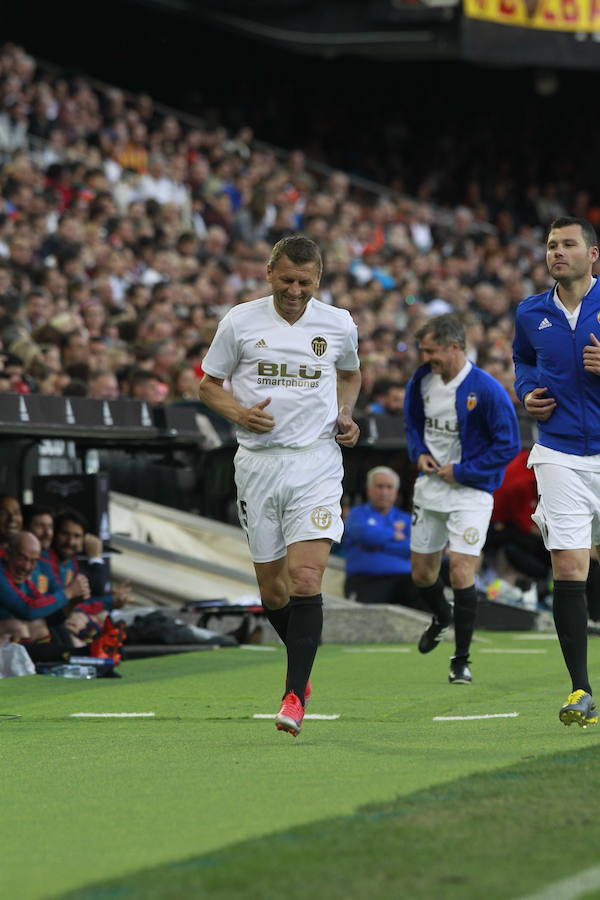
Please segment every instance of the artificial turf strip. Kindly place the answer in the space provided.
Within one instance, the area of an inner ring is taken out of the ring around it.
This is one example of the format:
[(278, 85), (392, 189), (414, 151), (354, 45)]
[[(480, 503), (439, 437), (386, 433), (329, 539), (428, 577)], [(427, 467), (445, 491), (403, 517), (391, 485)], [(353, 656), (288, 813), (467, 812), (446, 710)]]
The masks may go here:
[(597, 865), (598, 827), (596, 811), (590, 801), (600, 786), (597, 746), (484, 774), (476, 774), (390, 802), (361, 808), (354, 816), (334, 818), (263, 838), (239, 843), (215, 853), (192, 858), (63, 895), (60, 900), (170, 900), (175, 897), (220, 900), (265, 900), (269, 898), (325, 898), (329, 900), (404, 897), (416, 900), (483, 898), (487, 900), (512, 900)]
[[(340, 816), (342, 841), (357, 825), (356, 809), (415, 794), (476, 773), (494, 772), (529, 759), (545, 766), (551, 754), (567, 748), (570, 755), (600, 743), (600, 729), (563, 728), (556, 714), (568, 691), (557, 640), (539, 642), (536, 635), (482, 633), (473, 650), (474, 685), (447, 685), (448, 647), (424, 657), (417, 653), (349, 653), (340, 645), (324, 645), (317, 656), (310, 713), (341, 713), (338, 721), (307, 721), (298, 740), (276, 731), (272, 722), (252, 719), (254, 713), (277, 712), (284, 670), (284, 652), (251, 652), (229, 649), (123, 663), (123, 679), (82, 681), (35, 676), (0, 681), (0, 712), (18, 714), (23, 718), (0, 722), (4, 821), (1, 870), (2, 897), (37, 900), (110, 879), (140, 878), (153, 867), (165, 867), (170, 891), (155, 896), (197, 896), (178, 889), (178, 878), (214, 868), (210, 860), (231, 852), (231, 846), (258, 839), (248, 858), (261, 859), (258, 848), (293, 830), (291, 845), (297, 846), (296, 831)], [(152, 719), (68, 719), (73, 712), (156, 712)], [(516, 711), (517, 718), (434, 722), (433, 716), (500, 714)], [(334, 858), (325, 860), (342, 886), (347, 897), (353, 879)], [(383, 871), (405, 859), (404, 838), (391, 855), (385, 846)], [(600, 640), (590, 638), (591, 678), (600, 668)], [(563, 819), (581, 804), (576, 792), (559, 804)], [(526, 841), (527, 848), (547, 820), (543, 808)], [(585, 848), (600, 844), (594, 823), (588, 826)], [(430, 839), (423, 838), (429, 868), (437, 859)], [(585, 812), (594, 803), (592, 789), (581, 809)], [(237, 878), (238, 865), (227, 867), (226, 877)], [(511, 829), (500, 822), (494, 840)], [(276, 867), (279, 861), (269, 851), (264, 858)], [(479, 824), (466, 842), (471, 846), (479, 833)], [(120, 890), (101, 893), (96, 897), (121, 896)], [(520, 861), (504, 859), (505, 871)], [(536, 792), (527, 799), (536, 813)], [(366, 842), (373, 829), (364, 821)], [(377, 840), (369, 852), (377, 858)], [(36, 865), (29, 863), (34, 846)]]

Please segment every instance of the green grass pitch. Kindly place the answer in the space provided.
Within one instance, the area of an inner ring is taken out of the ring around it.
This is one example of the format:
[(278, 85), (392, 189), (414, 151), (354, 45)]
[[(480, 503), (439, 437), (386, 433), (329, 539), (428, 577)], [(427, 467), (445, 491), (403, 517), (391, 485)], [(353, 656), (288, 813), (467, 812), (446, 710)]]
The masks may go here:
[[(0, 897), (7, 900), (164, 900), (168, 898), (370, 898), (443, 898), (447, 900), (516, 900), (564, 883), (559, 897), (600, 896), (600, 823), (595, 802), (600, 782), (600, 728), (563, 727), (557, 714), (570, 689), (556, 637), (531, 633), (478, 632), (472, 651), (473, 685), (448, 685), (449, 643), (422, 657), (413, 645), (322, 645), (315, 664), (309, 715), (340, 716), (334, 719), (307, 719), (298, 738), (276, 731), (272, 720), (255, 716), (276, 714), (283, 686), (285, 656), (281, 647), (230, 648), (121, 663), (122, 679), (71, 680), (39, 675), (0, 681), (0, 730), (2, 778), (2, 837)], [(589, 655), (592, 683), (600, 678), (600, 640), (590, 636)], [(154, 713), (150, 716), (73, 717), (80, 713)]]

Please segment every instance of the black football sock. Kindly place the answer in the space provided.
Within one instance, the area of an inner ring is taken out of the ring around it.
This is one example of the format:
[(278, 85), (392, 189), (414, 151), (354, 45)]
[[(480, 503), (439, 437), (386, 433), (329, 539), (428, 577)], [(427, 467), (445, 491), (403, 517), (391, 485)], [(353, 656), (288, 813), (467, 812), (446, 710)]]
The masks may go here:
[(455, 658), (467, 660), (474, 630), (477, 607), (477, 591), (474, 585), (461, 589), (454, 589), (454, 619), (455, 641)]
[(287, 633), (291, 608), (289, 601), (285, 606), (277, 609), (270, 609), (264, 606), (265, 614), (268, 620), (282, 641), (285, 646), (287, 643)]
[(323, 609), (322, 594), (308, 596), (290, 596), (290, 610), (287, 634), (287, 645), (288, 667), (286, 691), (293, 690), (304, 705), (304, 692), (306, 684), (309, 678), (321, 637), (323, 621)]
[(554, 581), (553, 610), (554, 621), (565, 663), (572, 680), (572, 691), (581, 690), (591, 694), (587, 668), (587, 639), (588, 617), (586, 601), (586, 581)]
[(445, 598), (443, 581), (439, 576), (437, 580), (433, 585), (426, 587), (417, 587), (418, 594), (427, 607), (430, 609), (440, 624), (446, 626), (450, 624), (452, 620), (452, 613), (451, 608)]

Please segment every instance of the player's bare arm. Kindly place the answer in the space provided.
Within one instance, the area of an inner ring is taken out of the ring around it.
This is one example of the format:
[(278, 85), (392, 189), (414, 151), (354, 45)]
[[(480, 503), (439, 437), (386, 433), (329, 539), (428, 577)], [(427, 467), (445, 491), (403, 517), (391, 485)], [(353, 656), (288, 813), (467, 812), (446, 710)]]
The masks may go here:
[(357, 443), (360, 433), (359, 427), (352, 417), (352, 412), (356, 403), (360, 389), (362, 378), (360, 370), (349, 371), (343, 370), (337, 370), (338, 417), (337, 422), (339, 432), (336, 437), (337, 442), (343, 446), (352, 447)]
[(585, 346), (583, 352), (583, 361), (584, 369), (589, 372), (600, 376), (600, 342), (596, 336), (592, 333), (590, 333), (590, 344)]
[(544, 396), (548, 389), (544, 387), (535, 389), (525, 394), (523, 401), (523, 405), (525, 409), (530, 416), (538, 421), (545, 421), (549, 419), (557, 405), (554, 398)]
[(275, 422), (273, 416), (264, 409), (272, 402), (270, 397), (249, 408), (243, 406), (236, 401), (232, 393), (223, 388), (223, 380), (205, 374), (200, 383), (198, 390), (199, 399), (211, 409), (243, 428), (249, 431), (260, 434), (267, 433), (273, 429)]

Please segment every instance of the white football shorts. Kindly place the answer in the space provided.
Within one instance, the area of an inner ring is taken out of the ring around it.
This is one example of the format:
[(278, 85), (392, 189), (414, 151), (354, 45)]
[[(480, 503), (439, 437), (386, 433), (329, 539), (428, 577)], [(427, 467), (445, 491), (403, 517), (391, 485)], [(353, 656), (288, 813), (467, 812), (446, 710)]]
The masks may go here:
[(441, 512), (419, 506), (413, 505), (410, 545), (411, 550), (417, 553), (426, 554), (442, 551), (448, 543), (449, 551), (475, 556), (479, 556), (486, 540), (493, 504), (488, 507), (480, 507), (473, 509), (460, 509), (449, 512)]
[(254, 451), (238, 448), (234, 461), (238, 514), (241, 525), (247, 536), (251, 557), (254, 562), (268, 562), (285, 557), (289, 545), (303, 540), (324, 539), (340, 542), (344, 529), (341, 511), (343, 468), (342, 453), (338, 444), (331, 440), (321, 440), (304, 450), (273, 449)]
[(538, 489), (538, 505), (531, 519), (539, 526), (546, 550), (587, 549), (600, 544), (600, 472), (582, 471), (548, 463), (541, 463), (533, 465)]

